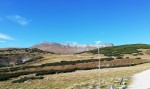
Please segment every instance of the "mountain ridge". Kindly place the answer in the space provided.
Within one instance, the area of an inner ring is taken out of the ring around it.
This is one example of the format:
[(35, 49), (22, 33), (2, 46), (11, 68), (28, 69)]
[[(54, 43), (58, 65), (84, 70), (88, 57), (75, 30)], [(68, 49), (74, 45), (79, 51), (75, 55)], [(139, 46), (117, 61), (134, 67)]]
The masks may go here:
[(72, 54), (80, 52), (92, 50), (97, 48), (110, 47), (115, 45), (111, 43), (107, 44), (101, 44), (97, 45), (91, 44), (77, 44), (65, 43), (63, 44), (55, 42), (43, 42), (32, 46), (32, 48), (37, 48), (43, 50), (52, 52), (60, 54)]

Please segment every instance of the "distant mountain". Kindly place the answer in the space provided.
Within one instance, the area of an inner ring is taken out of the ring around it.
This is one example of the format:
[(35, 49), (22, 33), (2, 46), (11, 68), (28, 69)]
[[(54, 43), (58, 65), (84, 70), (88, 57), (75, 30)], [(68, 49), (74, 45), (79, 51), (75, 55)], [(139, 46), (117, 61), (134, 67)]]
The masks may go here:
[(65, 54), (70, 54), (86, 51), (93, 50), (93, 49), (106, 47), (115, 46), (112, 44), (102, 44), (98, 45), (86, 44), (81, 45), (77, 44), (68, 44), (70, 43), (62, 44), (54, 42), (42, 42), (44, 43), (40, 43), (32, 46), (32, 48), (37, 48), (43, 50), (52, 52), (56, 53)]

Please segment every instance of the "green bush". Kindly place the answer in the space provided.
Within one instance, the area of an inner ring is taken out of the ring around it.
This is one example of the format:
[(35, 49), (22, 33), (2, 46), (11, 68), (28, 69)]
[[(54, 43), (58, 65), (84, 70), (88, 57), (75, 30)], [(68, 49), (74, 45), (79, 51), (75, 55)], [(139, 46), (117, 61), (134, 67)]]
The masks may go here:
[(138, 53), (138, 55), (145, 55), (142, 53)]
[(10, 80), (9, 79), (11, 78), (7, 75), (3, 74), (4, 75), (0, 75), (0, 81)]
[(110, 58), (112, 57), (108, 58), (101, 58), (100, 61), (109, 61), (114, 60), (114, 58)]
[(116, 59), (123, 59), (125, 58), (121, 56), (117, 56), (119, 57), (116, 57)]
[[(130, 45), (125, 45), (110, 47), (100, 48), (100, 53), (105, 55), (106, 56), (121, 56), (125, 54), (139, 53), (142, 52), (137, 49), (150, 49), (150, 45), (144, 44), (132, 44)], [(96, 48), (95, 50), (89, 51), (87, 52), (97, 54), (98, 50)]]
[(34, 73), (35, 72), (31, 72), (27, 71), (29, 72), (24, 71), (26, 72), (21, 72), (9, 73), (4, 73), (0, 74), (0, 81), (3, 81), (11, 79), (9, 78), (14, 78), (18, 77), (22, 75), (26, 75)]
[(44, 70), (36, 72), (36, 76), (42, 75), (53, 74), (57, 73), (57, 70)]
[(25, 81), (32, 80), (41, 79), (45, 78), (41, 76), (37, 77), (38, 76), (34, 77), (24, 77), (17, 80), (12, 81), (12, 83), (24, 83)]
[(138, 56), (138, 53), (134, 53), (131, 55), (135, 56)]
[(48, 63), (40, 65), (40, 67), (51, 66), (56, 66), (69, 65), (74, 65), (78, 63), (82, 63), (95, 62), (100, 60), (96, 59), (91, 59), (89, 60), (84, 60), (70, 61), (63, 61), (52, 63)]
[[(80, 63), (84, 63), (93, 62), (100, 61), (98, 60), (100, 59), (91, 59), (87, 60), (83, 60), (71, 61), (63, 61), (52, 63), (48, 63), (40, 65), (41, 67), (50, 66), (55, 66), (68, 65), (74, 65)], [(102, 61), (110, 61), (115, 59), (113, 58), (109, 57), (111, 58), (101, 58), (100, 60)]]
[(73, 72), (77, 70), (85, 70), (96, 69), (98, 67), (89, 67), (87, 68), (73, 68), (61, 70), (44, 70), (36, 72), (36, 76), (44, 75), (53, 74), (60, 73), (64, 73)]
[(137, 57), (134, 59), (141, 59), (141, 57)]

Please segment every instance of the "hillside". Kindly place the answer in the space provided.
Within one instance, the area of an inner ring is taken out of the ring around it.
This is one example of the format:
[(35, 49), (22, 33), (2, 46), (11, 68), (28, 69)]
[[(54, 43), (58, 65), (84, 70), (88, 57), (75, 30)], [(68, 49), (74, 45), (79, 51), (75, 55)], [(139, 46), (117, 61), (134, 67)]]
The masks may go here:
[(23, 63), (34, 61), (43, 57), (41, 56), (44, 54), (53, 54), (55, 53), (45, 51), (35, 48), (1, 48), (0, 51), (0, 67), (14, 65), (25, 64)]
[(32, 53), (48, 53), (55, 54), (52, 52), (44, 51), (36, 48), (0, 48), (0, 54), (19, 54)]
[[(134, 56), (139, 55), (143, 55), (143, 52), (139, 49), (147, 49), (147, 53), (146, 51), (147, 55), (149, 53), (150, 45), (148, 44), (128, 44), (130, 45), (126, 45), (116, 46), (110, 47), (100, 48), (100, 54), (104, 54), (106, 56), (124, 56), (125, 54), (136, 55)], [(97, 54), (98, 52), (98, 51), (96, 48), (95, 50), (87, 51), (85, 52), (90, 53)], [(85, 53), (84, 51), (83, 53)]]
[(99, 47), (100, 48), (114, 46), (113, 44), (103, 44), (99, 45), (85, 44), (81, 45), (75, 44), (62, 44), (54, 42), (42, 42), (44, 43), (40, 43), (32, 46), (32, 48), (37, 48), (43, 50), (52, 52), (60, 54), (72, 54), (80, 52), (87, 51), (95, 49)]

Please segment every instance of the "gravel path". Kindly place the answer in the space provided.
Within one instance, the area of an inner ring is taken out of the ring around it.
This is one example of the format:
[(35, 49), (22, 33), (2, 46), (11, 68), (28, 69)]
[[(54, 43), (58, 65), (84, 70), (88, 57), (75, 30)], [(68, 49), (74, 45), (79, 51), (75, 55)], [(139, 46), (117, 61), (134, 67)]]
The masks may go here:
[(133, 76), (133, 83), (132, 81), (131, 85), (129, 85), (128, 89), (150, 89), (150, 69), (148, 70), (147, 70), (143, 72), (137, 74)]

